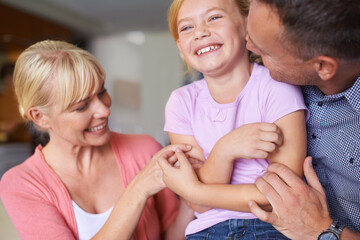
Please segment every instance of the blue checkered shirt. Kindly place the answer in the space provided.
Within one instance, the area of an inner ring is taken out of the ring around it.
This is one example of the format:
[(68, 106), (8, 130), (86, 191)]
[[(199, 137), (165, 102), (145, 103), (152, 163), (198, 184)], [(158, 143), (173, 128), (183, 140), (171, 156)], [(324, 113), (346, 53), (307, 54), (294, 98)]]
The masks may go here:
[(334, 219), (353, 230), (360, 232), (360, 76), (352, 87), (341, 93), (334, 95), (325, 96), (317, 87), (309, 86), (303, 87), (303, 91), (306, 105), (310, 111), (310, 118), (307, 123), (308, 149), (308, 155), (313, 157), (313, 165), (322, 185), (325, 189), (331, 216)]

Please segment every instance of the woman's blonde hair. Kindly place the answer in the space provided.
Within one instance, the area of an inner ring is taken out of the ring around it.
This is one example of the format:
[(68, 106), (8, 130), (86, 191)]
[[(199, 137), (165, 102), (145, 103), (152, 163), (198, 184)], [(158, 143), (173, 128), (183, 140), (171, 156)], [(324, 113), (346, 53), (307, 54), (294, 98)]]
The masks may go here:
[(37, 43), (26, 49), (19, 57), (16, 62), (14, 74), (14, 82), (15, 90), (19, 104), (19, 110), (22, 117), (29, 120), (28, 111), (31, 107), (35, 107), (47, 114), (49, 107), (56, 103), (60, 103), (60, 111), (66, 110), (71, 105), (95, 93), (99, 88), (102, 83), (101, 79), (105, 79), (105, 72), (95, 57), (86, 51), (66, 42), (60, 41), (45, 40)]

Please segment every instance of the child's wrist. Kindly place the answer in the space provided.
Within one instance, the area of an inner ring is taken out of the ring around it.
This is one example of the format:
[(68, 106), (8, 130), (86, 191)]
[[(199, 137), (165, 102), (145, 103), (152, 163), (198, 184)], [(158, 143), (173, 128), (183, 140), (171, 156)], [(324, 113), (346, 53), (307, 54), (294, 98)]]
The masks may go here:
[(227, 149), (228, 145), (229, 145), (225, 138), (221, 138), (216, 144), (213, 149), (215, 149), (215, 153), (217, 157), (220, 161), (225, 162), (223, 161), (229, 162), (233, 162), (231, 161), (235, 160), (235, 156), (231, 153), (233, 153), (233, 150), (231, 149)]

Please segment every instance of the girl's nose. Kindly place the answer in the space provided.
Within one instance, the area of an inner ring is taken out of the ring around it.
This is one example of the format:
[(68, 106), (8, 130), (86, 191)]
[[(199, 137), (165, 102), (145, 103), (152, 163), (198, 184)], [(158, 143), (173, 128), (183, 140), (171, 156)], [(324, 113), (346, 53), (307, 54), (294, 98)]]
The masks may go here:
[(195, 39), (201, 39), (205, 37), (210, 36), (210, 32), (208, 28), (206, 26), (202, 25), (201, 25), (197, 27), (194, 34)]

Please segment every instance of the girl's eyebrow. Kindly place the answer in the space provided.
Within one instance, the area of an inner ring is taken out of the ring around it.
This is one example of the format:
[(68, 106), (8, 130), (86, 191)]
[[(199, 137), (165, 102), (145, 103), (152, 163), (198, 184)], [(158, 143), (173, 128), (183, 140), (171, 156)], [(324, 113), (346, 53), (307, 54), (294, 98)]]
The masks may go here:
[[(223, 8), (219, 7), (213, 7), (209, 9), (208, 9), (203, 13), (201, 14), (204, 15), (205, 15), (212, 11), (216, 10), (225, 11)], [(179, 19), (179, 21), (177, 23), (178, 27), (179, 26), (181, 22), (189, 20), (191, 20), (191, 17), (184, 17), (186, 18)]]

